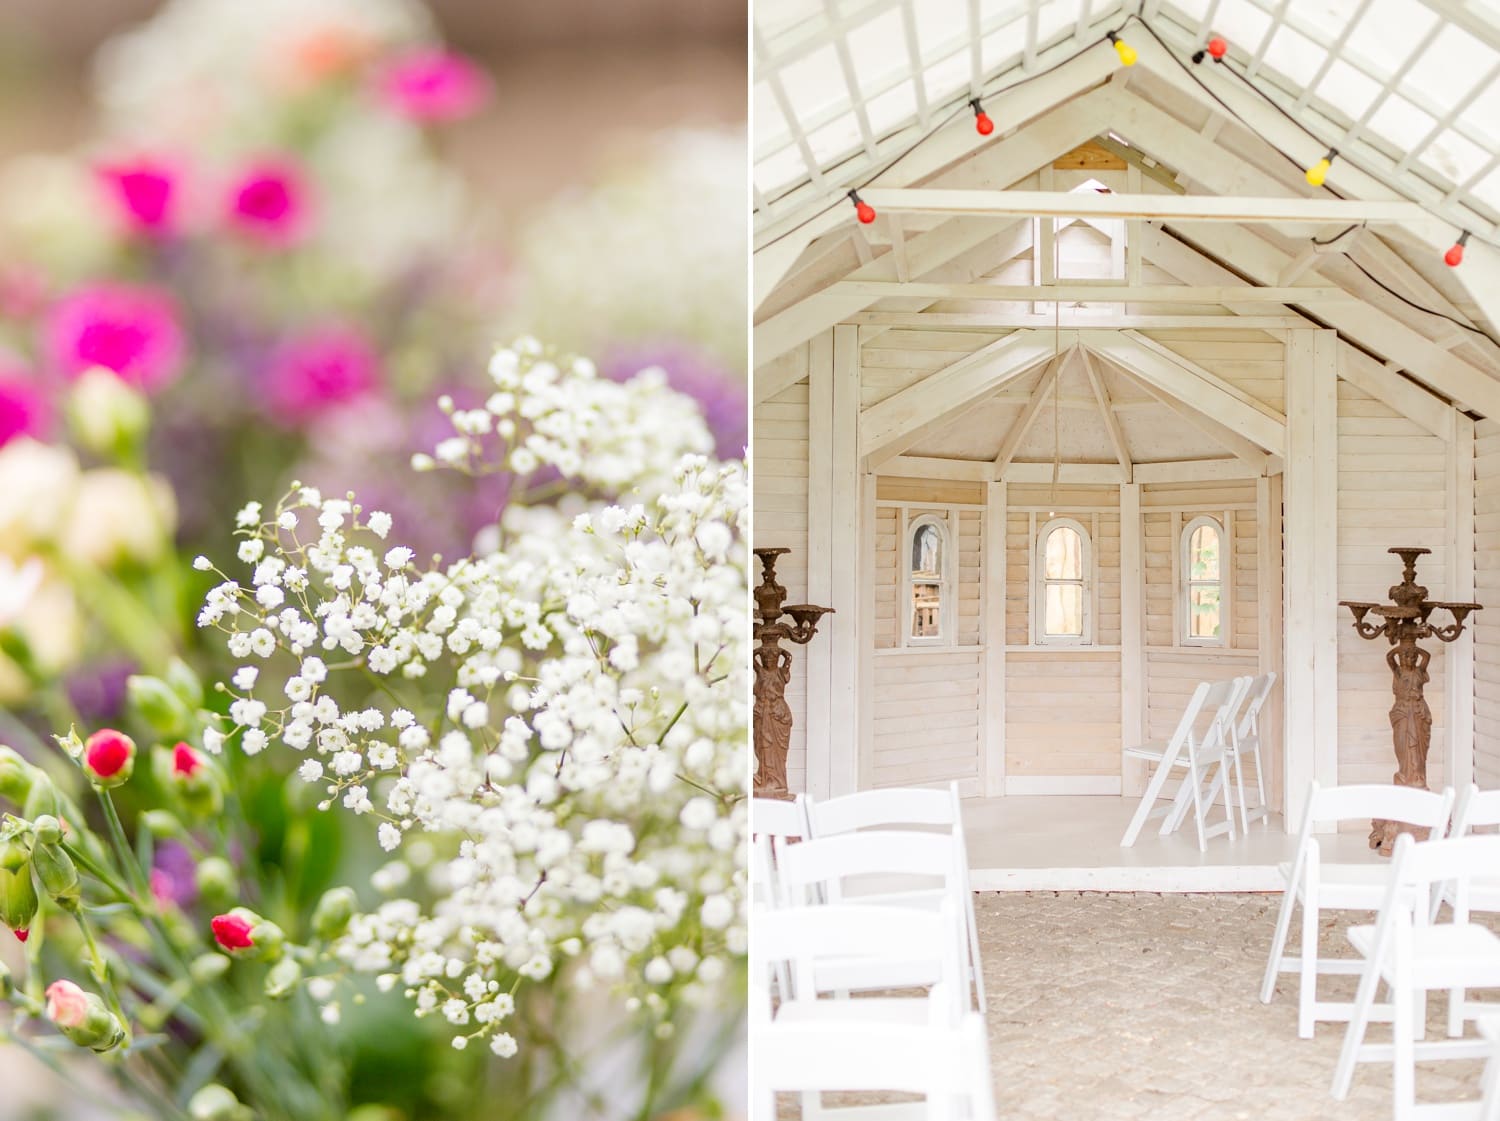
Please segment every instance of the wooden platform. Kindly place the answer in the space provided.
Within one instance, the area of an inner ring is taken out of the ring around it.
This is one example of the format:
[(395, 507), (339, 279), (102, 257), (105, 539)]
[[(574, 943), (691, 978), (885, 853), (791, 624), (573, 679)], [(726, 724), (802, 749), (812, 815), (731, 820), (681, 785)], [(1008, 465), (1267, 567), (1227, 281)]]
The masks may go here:
[[(979, 891), (1034, 891), (1256, 892), (1281, 890), (1277, 863), (1291, 860), (1297, 839), (1283, 830), (1280, 817), (1252, 824), (1249, 835), (1210, 838), (1206, 852), (1200, 852), (1190, 826), (1168, 837), (1159, 837), (1152, 822), (1133, 848), (1122, 848), (1119, 843), (1137, 803), (1135, 798), (1084, 796), (1017, 796), (963, 801), (972, 886)], [(1367, 848), (1364, 833), (1342, 833), (1321, 839), (1325, 860), (1379, 862), (1383, 859)]]

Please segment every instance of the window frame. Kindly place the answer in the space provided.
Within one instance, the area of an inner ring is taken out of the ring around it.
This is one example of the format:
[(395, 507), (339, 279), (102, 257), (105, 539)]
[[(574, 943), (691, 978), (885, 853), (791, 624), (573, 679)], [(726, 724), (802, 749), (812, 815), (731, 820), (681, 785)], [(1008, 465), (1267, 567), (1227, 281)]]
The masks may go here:
[[(1204, 514), (1193, 517), (1182, 529), (1178, 546), (1179, 585), (1177, 592), (1179, 615), (1177, 641), (1180, 646), (1195, 647), (1228, 647), (1228, 629), (1232, 626), (1231, 603), (1231, 583), (1232, 561), (1226, 523), (1211, 515)], [(1203, 527), (1211, 527), (1219, 536), (1219, 575), (1217, 579), (1192, 579), (1191, 574), (1191, 543), (1194, 532)], [(1192, 616), (1191, 597), (1193, 588), (1217, 586), (1219, 591), (1220, 617), (1220, 633), (1216, 636), (1196, 636), (1191, 633)]]
[[(1092, 535), (1084, 524), (1074, 517), (1053, 517), (1039, 527), (1033, 547), (1033, 561), (1031, 635), (1033, 646), (1094, 646), (1093, 593), (1095, 579)], [(1081, 590), (1082, 633), (1078, 635), (1048, 635), (1045, 627), (1046, 591), (1050, 584), (1077, 585)], [(1061, 528), (1073, 529), (1080, 537), (1081, 579), (1048, 579), (1045, 574), (1046, 546), (1051, 534)]]
[[(953, 535), (947, 514), (925, 513), (914, 516), (907, 513), (903, 532), (902, 569), (903, 575), (901, 609), (903, 618), (900, 624), (901, 646), (906, 647), (941, 647), (956, 645), (956, 615), (954, 602), (956, 598), (952, 555)], [(913, 635), (913, 547), (918, 531), (927, 526), (935, 527), (939, 536), (940, 563), (938, 577), (939, 599), (937, 635)]]

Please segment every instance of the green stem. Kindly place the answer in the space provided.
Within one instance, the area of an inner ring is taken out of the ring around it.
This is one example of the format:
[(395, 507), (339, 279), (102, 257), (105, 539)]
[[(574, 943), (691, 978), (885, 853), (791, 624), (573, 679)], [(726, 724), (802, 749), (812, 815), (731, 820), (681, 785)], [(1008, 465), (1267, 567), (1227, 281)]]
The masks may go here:
[(101, 989), (112, 1011), (118, 1019), (125, 1033), (123, 1046), (129, 1047), (133, 1037), (130, 1025), (130, 1019), (126, 1014), (119, 998), (118, 991), (109, 976), (108, 966), (101, 953), (91, 926), (80, 907), (71, 912), (84, 938), (90, 957), (90, 966), (94, 979)]

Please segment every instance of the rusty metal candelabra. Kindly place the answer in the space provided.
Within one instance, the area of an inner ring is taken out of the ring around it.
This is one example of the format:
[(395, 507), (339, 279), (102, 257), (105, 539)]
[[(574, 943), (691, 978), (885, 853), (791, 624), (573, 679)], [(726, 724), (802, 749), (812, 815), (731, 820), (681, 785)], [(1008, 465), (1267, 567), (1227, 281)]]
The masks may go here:
[(804, 646), (814, 637), (820, 618), (834, 609), (804, 604), (784, 606), (787, 589), (776, 581), (774, 568), (777, 558), (791, 550), (784, 547), (754, 549), (763, 566), (762, 582), (755, 590), (754, 650), (754, 743), (756, 763), (755, 796), (790, 799), (786, 770), (793, 716), (784, 696), (789, 679), (792, 653), (780, 645), (783, 639)]
[[(1365, 639), (1386, 638), (1391, 648), (1385, 657), (1392, 674), (1395, 701), (1389, 713), (1398, 768), (1393, 778), (1394, 783), (1426, 789), (1426, 764), (1430, 746), (1432, 716), (1424, 695), (1430, 653), (1417, 645), (1418, 640), (1434, 637), (1445, 643), (1455, 641), (1463, 631), (1466, 618), (1482, 606), (1476, 603), (1455, 603), (1428, 601), (1426, 588), (1416, 583), (1416, 558), (1431, 552), (1427, 548), (1395, 547), (1387, 551), (1403, 558), (1403, 582), (1389, 589), (1390, 603), (1339, 601), (1352, 611), (1356, 631)], [(1413, 828), (1391, 821), (1373, 820), (1369, 846), (1388, 856), (1400, 831), (1413, 832)], [(1429, 620), (1433, 610), (1450, 611), (1454, 621), (1445, 627)], [(1366, 622), (1366, 615), (1377, 615), (1382, 622)]]

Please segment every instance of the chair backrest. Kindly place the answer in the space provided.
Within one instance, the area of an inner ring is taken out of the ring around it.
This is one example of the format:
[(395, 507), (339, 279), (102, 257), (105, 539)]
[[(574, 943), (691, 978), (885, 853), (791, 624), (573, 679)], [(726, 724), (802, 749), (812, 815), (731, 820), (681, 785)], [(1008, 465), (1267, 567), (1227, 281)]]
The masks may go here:
[(750, 852), (750, 878), (752, 903), (763, 907), (776, 907), (779, 902), (779, 894), (774, 876), (770, 840), (768, 836), (755, 836), (752, 841)]
[(1268, 700), (1277, 680), (1277, 674), (1273, 671), (1252, 678), (1243, 702), (1242, 712), (1235, 730), (1236, 737), (1241, 740), (1258, 733), (1258, 724), (1260, 713)]
[(821, 888), (825, 899), (832, 904), (844, 898), (843, 881), (850, 877), (918, 877), (942, 880), (941, 887), (957, 892), (962, 884), (961, 848), (952, 834), (888, 831), (863, 831), (810, 840), (783, 850), (776, 870), (785, 903), (800, 904), (807, 901), (810, 889)]
[(1455, 809), (1451, 836), (1464, 836), (1477, 827), (1500, 825), (1500, 789), (1483, 791), (1471, 783), (1464, 791)]
[(1164, 758), (1164, 765), (1176, 759), (1194, 738), (1194, 729), (1207, 704), (1208, 696), (1214, 687), (1207, 682), (1200, 682), (1194, 689), (1168, 742)]
[(887, 788), (863, 791), (809, 804), (808, 813), (812, 837), (819, 838), (865, 829), (898, 826), (952, 827), (961, 822), (957, 782), (946, 788)]
[(753, 1066), (752, 1121), (775, 1121), (774, 1094), (779, 1091), (873, 1091), (927, 1094), (929, 1115), (957, 1121), (993, 1121), (995, 1114), (987, 1038), (982, 1016), (969, 1012), (955, 1028), (865, 1022), (853, 1017), (836, 1025), (821, 1023), (758, 1024), (751, 1030), (751, 1046), (755, 1059)]
[(1251, 679), (1245, 675), (1210, 684), (1204, 698), (1203, 711), (1211, 713), (1211, 718), (1201, 737), (1192, 739), (1192, 746), (1202, 758), (1210, 759), (1216, 756), (1230, 740), (1236, 726), (1236, 718), (1249, 687)]
[(800, 840), (809, 837), (808, 816), (805, 797), (799, 794), (794, 800), (786, 800), (756, 797), (752, 799), (750, 820), (752, 833), (757, 836), (766, 836), (770, 838)]
[(1492, 876), (1500, 865), (1500, 835), (1486, 834), (1417, 842), (1408, 834), (1398, 836), (1392, 859), (1391, 883), (1387, 903), (1404, 889), (1426, 887), (1438, 882), (1464, 883), (1477, 877)]
[(1369, 818), (1393, 821), (1431, 830), (1434, 838), (1443, 836), (1453, 804), (1454, 792), (1450, 787), (1438, 794), (1423, 788), (1386, 784), (1358, 784), (1324, 787), (1315, 781), (1311, 784), (1303, 825), (1304, 835), (1319, 824), (1335, 824), (1341, 821)]
[[(818, 963), (856, 958), (871, 969), (887, 962), (908, 969), (915, 967), (937, 980), (929, 999), (928, 1021), (948, 1024), (968, 999), (964, 979), (961, 937), (957, 906), (945, 898), (936, 909), (839, 903), (789, 907), (757, 914), (750, 948), (751, 978), (767, 978), (777, 966), (791, 965), (792, 991), (798, 1000), (815, 1000), (820, 989)], [(769, 989), (756, 993), (752, 1018), (765, 1022), (771, 1019)], [(822, 991), (828, 991), (838, 984), (825, 980)]]

